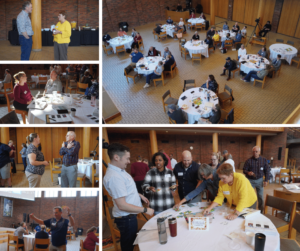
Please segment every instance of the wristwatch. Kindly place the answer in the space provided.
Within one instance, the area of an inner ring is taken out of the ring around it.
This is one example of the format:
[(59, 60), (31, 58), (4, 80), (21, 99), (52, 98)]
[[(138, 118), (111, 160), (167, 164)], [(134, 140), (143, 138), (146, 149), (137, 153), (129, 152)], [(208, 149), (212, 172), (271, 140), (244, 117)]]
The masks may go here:
[(68, 214), (68, 217), (73, 216), (70, 214)]
[(142, 212), (146, 213), (147, 212), (147, 208), (145, 207), (144, 206), (144, 211)]

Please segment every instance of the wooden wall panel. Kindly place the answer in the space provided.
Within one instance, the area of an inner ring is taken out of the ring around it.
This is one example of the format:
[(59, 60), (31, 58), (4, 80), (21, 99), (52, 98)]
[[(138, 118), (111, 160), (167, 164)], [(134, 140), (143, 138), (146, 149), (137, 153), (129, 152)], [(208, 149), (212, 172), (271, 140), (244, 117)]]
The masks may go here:
[(277, 32), (286, 35), (290, 36), (294, 36), (295, 34), (299, 18), (300, 12), (300, 7), (299, 0), (285, 0), (283, 4), (283, 6), (281, 14), (278, 28)]
[[(233, 21), (235, 21), (243, 23), (244, 21), (245, 10), (246, 0), (237, 0), (239, 1), (234, 1), (233, 4)], [(232, 28), (230, 27), (229, 27), (230, 29)]]
[[(258, 11), (259, 3), (260, 0), (246, 0), (245, 6), (244, 19), (243, 23), (254, 26), (256, 25), (255, 20), (257, 17), (258, 19), (257, 15)], [(236, 2), (235, 0), (234, 3)]]
[[(40, 128), (35, 128), (35, 132), (38, 133), (39, 137), (40, 137), (40, 141), (42, 149), (42, 151), (45, 160), (50, 161), (52, 160), (52, 145), (51, 128), (49, 127), (42, 127)], [(50, 168), (50, 166), (46, 166), (46, 168)]]
[(228, 10), (229, 0), (216, 0), (216, 16), (227, 19), (228, 14)]
[(62, 146), (62, 143), (66, 141), (66, 135), (68, 131), (68, 128), (66, 127), (58, 128), (60, 127), (53, 127), (51, 132), (52, 144), (52, 157), (50, 161), (52, 162), (53, 160), (53, 158), (61, 158), (60, 154), (59, 156), (59, 151)]
[[(201, 4), (203, 8), (203, 13), (208, 14), (210, 14), (210, 0), (201, 0)], [(196, 14), (197, 18), (199, 15), (200, 14)]]
[(76, 137), (76, 141), (80, 142), (80, 146), (79, 157), (81, 160), (83, 157), (83, 136), (84, 138), (83, 132), (83, 128), (75, 128)]
[(26, 143), (26, 137), (30, 134), (35, 132), (35, 128), (22, 128), (18, 127), (20, 128), (16, 128), (17, 132), (17, 139), (15, 143), (16, 149), (17, 159), (17, 163), (22, 163), (22, 158), (20, 154), (19, 153), (21, 150), (22, 149), (21, 146), (22, 143)]
[(268, 21), (270, 21), (272, 25), (272, 22), (274, 11), (276, 0), (265, 0), (264, 16), (263, 21), (263, 25)]

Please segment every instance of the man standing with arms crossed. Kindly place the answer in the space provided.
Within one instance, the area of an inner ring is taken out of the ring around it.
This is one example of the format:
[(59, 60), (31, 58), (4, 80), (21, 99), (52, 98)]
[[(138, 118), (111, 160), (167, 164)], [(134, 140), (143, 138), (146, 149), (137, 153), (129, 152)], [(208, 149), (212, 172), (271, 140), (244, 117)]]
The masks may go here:
[(68, 214), (69, 220), (66, 219), (62, 217), (62, 208), (58, 206), (53, 208), (54, 216), (55, 217), (44, 221), (34, 216), (34, 213), (30, 214), (30, 218), (37, 222), (38, 224), (42, 224), (45, 225), (51, 229), (51, 243), (49, 249), (51, 251), (66, 251), (66, 247), (67, 241), (66, 237), (68, 229), (69, 221), (71, 226), (74, 226), (75, 223), (73, 218), (70, 212), (70, 208), (66, 206), (63, 208), (68, 211), (67, 212)]
[(28, 61), (30, 57), (32, 46), (32, 37), (34, 33), (32, 29), (31, 21), (28, 14), (32, 12), (32, 4), (28, 1), (26, 1), (22, 6), (22, 10), (19, 14), (17, 18), (17, 27), (19, 35), (19, 40), (21, 47), (21, 60), (26, 60)]
[(115, 217), (115, 221), (120, 231), (121, 239), (120, 239), (122, 251), (133, 251), (134, 246), (133, 245), (136, 235), (138, 226), (136, 217), (138, 213), (146, 213), (152, 217), (154, 210), (150, 208), (142, 206), (141, 199), (149, 206), (149, 202), (147, 198), (138, 193), (134, 180), (126, 171), (126, 167), (130, 162), (130, 151), (128, 147), (118, 143), (113, 143), (108, 148), (108, 155), (110, 159), (106, 173), (103, 179), (103, 185), (112, 198), (114, 206), (112, 212), (113, 216)]

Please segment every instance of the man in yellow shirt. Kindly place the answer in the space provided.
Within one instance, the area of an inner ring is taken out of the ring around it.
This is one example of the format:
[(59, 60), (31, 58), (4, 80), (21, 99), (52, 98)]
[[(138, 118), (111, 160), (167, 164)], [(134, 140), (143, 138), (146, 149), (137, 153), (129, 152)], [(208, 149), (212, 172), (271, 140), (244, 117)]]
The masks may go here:
[(59, 22), (58, 22), (53, 30), (54, 40), (54, 56), (55, 60), (68, 60), (67, 56), (67, 52), (68, 46), (70, 42), (71, 32), (71, 26), (69, 22), (65, 19), (66, 15), (65, 11), (60, 11), (58, 16)]
[(216, 42), (220, 41), (220, 37), (217, 30), (216, 29), (214, 36), (211, 38)]

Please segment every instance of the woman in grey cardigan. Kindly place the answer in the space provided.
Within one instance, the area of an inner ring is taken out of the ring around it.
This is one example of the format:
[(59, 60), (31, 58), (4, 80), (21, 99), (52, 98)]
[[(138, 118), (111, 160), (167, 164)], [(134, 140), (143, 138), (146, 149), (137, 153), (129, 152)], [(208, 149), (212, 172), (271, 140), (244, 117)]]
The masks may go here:
[(22, 159), (24, 167), (24, 171), (22, 172), (25, 172), (27, 164), (26, 160), (27, 156), (27, 147), (25, 143), (22, 143), (22, 150), (20, 152)]

